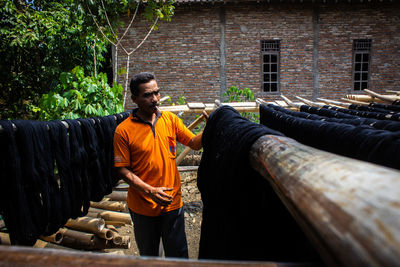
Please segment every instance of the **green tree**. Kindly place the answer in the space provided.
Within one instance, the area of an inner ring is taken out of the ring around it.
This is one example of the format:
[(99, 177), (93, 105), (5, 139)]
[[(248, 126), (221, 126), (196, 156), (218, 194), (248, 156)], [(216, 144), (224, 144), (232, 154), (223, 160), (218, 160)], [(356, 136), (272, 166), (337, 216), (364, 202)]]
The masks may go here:
[(60, 76), (60, 82), (55, 89), (47, 94), (43, 94), (39, 102), (38, 106), (33, 108), (33, 111), (39, 114), (39, 119), (44, 120), (67, 119), (72, 119), (99, 116), (104, 116), (122, 112), (123, 108), (121, 100), (122, 98), (122, 86), (115, 84), (111, 88), (107, 82), (107, 77), (104, 73), (100, 73), (97, 77), (84, 75), (83, 67), (77, 66), (70, 72), (62, 72)]
[[(240, 102), (255, 101), (254, 93), (249, 88), (239, 89), (241, 88), (235, 86), (231, 86), (222, 96), (227, 97), (227, 101), (230, 102)], [(258, 123), (259, 121), (259, 114), (255, 114), (250, 112), (244, 112), (240, 114), (244, 117), (245, 117), (251, 121)]]
[[(106, 25), (102, 29), (108, 38), (113, 38), (112, 30), (121, 25), (120, 16), (133, 12), (137, 4), (137, 1), (127, 0), (118, 1), (108, 0), (97, 1), (91, 0), (60, 0), (56, 1), (36, 0), (0, 0), (0, 10), (1, 14), (0, 27), (0, 55), (1, 59), (0, 70), (2, 74), (0, 78), (0, 102), (1, 118), (32, 118), (29, 113), (29, 106), (37, 105), (43, 94), (53, 91), (60, 83), (59, 79), (61, 72), (68, 72), (78, 65), (82, 66), (85, 73), (94, 74), (95, 63), (100, 67), (105, 61), (104, 56), (110, 46), (102, 35), (98, 33), (98, 29), (89, 11), (90, 9), (99, 25)], [(173, 14), (172, 1), (161, 1), (149, 0), (145, 6), (144, 15), (150, 19), (153, 15), (165, 20), (169, 20)], [(112, 27), (107, 27), (109, 20)]]

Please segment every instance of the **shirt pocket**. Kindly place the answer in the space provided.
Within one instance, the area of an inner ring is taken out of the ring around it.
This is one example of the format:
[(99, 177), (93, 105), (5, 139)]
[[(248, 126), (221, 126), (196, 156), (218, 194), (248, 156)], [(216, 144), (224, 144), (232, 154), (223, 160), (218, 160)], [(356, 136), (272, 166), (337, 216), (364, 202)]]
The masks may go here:
[(168, 153), (170, 158), (176, 158), (176, 152), (177, 148), (176, 143), (176, 138), (172, 136), (168, 136), (167, 139), (168, 137)]

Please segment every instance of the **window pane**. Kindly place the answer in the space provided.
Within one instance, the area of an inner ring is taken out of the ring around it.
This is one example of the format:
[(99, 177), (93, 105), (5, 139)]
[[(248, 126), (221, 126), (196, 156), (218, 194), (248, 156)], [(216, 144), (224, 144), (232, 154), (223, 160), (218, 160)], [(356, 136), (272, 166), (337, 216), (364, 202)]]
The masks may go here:
[(269, 74), (264, 74), (264, 80), (263, 78), (264, 82), (266, 81), (269, 81)]
[(363, 62), (368, 62), (369, 60), (369, 54), (363, 54)]
[(364, 73), (362, 73), (362, 80), (364, 81), (368, 81), (368, 73), (366, 72)]
[(362, 66), (362, 70), (364, 71), (368, 71), (368, 63), (363, 63)]
[(362, 82), (362, 88), (360, 89), (368, 89), (368, 82)]
[(272, 82), (276, 82), (277, 80), (277, 74), (272, 73), (271, 76), (271, 80)]
[(269, 92), (270, 90), (270, 84), (268, 83), (264, 83), (264, 90), (265, 92)]
[(271, 63), (277, 63), (277, 55), (272, 54), (271, 57)]
[(277, 64), (271, 64), (271, 72), (277, 72)]
[(277, 83), (271, 83), (271, 92), (276, 92), (277, 90)]
[(362, 55), (361, 54), (357, 54), (356, 53), (355, 62), (361, 62)]
[(263, 56), (264, 60), (264, 63), (268, 63), (270, 60), (270, 55), (265, 55)]
[(355, 71), (361, 71), (361, 64), (360, 63), (356, 63), (355, 66)]
[(354, 90), (360, 90), (360, 82), (354, 82)]
[(355, 73), (354, 79), (355, 81), (359, 81), (360, 79), (360, 73)]
[(264, 64), (264, 67), (263, 72), (270, 72), (270, 65), (268, 64)]

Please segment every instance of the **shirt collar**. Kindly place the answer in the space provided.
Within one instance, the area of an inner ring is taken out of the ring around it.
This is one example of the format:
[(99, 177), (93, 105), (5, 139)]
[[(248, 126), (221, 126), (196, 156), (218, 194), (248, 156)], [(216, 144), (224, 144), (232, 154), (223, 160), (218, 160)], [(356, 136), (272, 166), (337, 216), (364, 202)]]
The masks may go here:
[[(145, 121), (137, 115), (137, 113), (139, 109), (140, 108), (136, 108), (132, 110), (132, 120), (137, 121), (143, 122), (146, 123), (150, 123), (146, 121)], [(156, 120), (161, 117), (162, 114), (163, 113), (158, 110), (157, 109), (156, 116)]]

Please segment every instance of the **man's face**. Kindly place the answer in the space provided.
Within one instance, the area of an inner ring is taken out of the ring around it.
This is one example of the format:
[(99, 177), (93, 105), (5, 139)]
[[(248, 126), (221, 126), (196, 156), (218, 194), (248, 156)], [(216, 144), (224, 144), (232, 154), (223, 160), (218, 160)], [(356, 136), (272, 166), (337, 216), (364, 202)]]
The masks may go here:
[(140, 110), (144, 113), (149, 115), (157, 112), (157, 105), (159, 105), (160, 97), (160, 91), (157, 84), (156, 80), (152, 80), (147, 83), (140, 84), (139, 87), (139, 92), (138, 96), (132, 95), (132, 100), (138, 105), (139, 109)]

